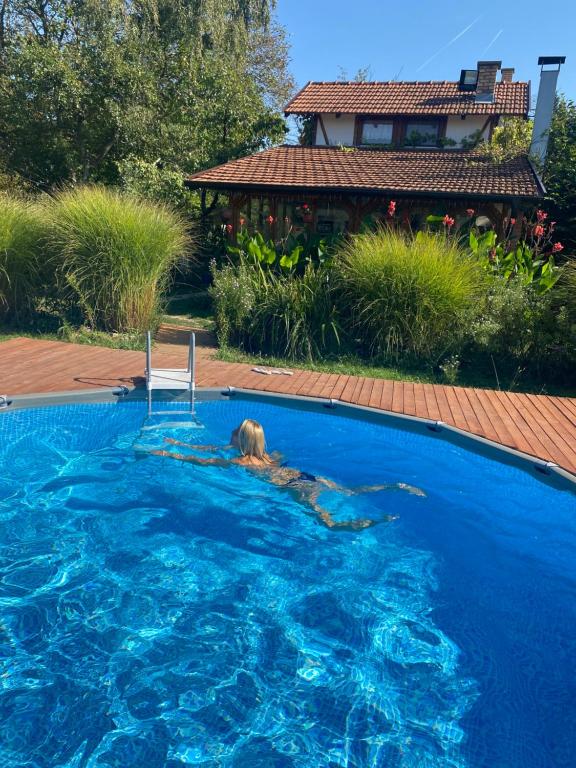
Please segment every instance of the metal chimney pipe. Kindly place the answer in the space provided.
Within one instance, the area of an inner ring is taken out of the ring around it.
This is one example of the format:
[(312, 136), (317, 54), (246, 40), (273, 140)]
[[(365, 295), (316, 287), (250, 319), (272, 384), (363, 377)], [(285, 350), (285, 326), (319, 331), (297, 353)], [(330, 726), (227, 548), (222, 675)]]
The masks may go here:
[[(532, 140), (529, 153), (537, 159), (542, 168), (546, 158), (549, 136), (556, 96), (556, 87), (560, 67), (565, 61), (565, 57), (540, 57), (537, 62), (541, 67), (540, 80), (533, 127)], [(546, 66), (552, 66), (552, 69), (545, 69)]]

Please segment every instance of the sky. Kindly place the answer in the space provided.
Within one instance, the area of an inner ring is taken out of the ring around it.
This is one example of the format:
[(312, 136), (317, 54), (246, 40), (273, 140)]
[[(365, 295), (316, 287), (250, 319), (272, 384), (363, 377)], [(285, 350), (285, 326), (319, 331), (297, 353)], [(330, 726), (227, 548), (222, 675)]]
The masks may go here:
[(351, 80), (359, 69), (368, 68), (370, 80), (458, 80), (461, 69), (475, 69), (478, 60), (502, 60), (502, 67), (515, 67), (514, 79), (532, 82), (532, 100), (535, 107), (540, 69), (537, 63), (539, 56), (567, 56), (567, 61), (560, 71), (558, 90), (576, 102), (576, 2), (572, 0), (549, 0), (545, 3), (528, 0), (487, 0), (473, 4), (448, 0), (442, 4), (416, 0), (392, 3), (381, 0), (277, 0), (277, 17), (287, 30), (291, 47), (291, 70), (299, 89), (310, 80), (341, 80), (342, 69)]

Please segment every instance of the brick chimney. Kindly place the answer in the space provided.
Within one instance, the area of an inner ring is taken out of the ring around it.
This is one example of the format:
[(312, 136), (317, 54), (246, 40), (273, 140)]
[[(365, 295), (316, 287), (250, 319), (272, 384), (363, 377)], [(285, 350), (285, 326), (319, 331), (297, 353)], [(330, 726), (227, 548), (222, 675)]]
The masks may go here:
[(501, 82), (506, 82), (508, 83), (513, 81), (513, 77), (515, 70), (514, 68), (502, 68), (501, 71)]
[(476, 92), (476, 102), (486, 102), (490, 103), (494, 101), (494, 91), (497, 73), (501, 66), (501, 61), (479, 61), (477, 65), (478, 72), (478, 76)]

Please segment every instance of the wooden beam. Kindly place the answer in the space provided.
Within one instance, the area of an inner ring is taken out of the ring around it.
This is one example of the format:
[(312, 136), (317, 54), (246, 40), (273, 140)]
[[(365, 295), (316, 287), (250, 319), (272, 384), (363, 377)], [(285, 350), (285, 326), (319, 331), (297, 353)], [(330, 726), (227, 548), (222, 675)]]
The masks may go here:
[(330, 146), (329, 138), (328, 137), (322, 116), (321, 114), (318, 114), (318, 120), (323, 136), (326, 146)]

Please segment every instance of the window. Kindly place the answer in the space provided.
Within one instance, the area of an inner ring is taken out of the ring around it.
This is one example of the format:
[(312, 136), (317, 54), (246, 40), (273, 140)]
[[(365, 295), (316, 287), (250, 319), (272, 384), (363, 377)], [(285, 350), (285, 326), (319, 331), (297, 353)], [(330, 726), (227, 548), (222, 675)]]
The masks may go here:
[(472, 91), (476, 90), (478, 75), (477, 70), (461, 70), (461, 74), (459, 84), (459, 89), (462, 91)]
[(364, 122), (362, 126), (361, 144), (382, 145), (389, 145), (392, 143), (393, 129), (393, 123), (389, 121), (384, 122)]
[(405, 139), (405, 144), (409, 146), (420, 147), (437, 146), (440, 132), (440, 124), (437, 122), (410, 122), (406, 124)]

